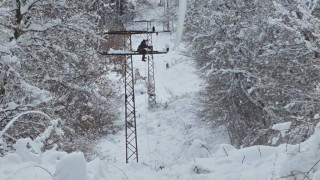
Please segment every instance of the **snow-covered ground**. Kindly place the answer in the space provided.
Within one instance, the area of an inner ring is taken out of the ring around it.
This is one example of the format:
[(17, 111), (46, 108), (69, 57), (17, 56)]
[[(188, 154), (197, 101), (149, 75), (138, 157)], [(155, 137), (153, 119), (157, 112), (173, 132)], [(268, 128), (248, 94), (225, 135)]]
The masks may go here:
[[(186, 180), (190, 179), (209, 180), (244, 180), (287, 179), (305, 179), (320, 180), (319, 162), (320, 150), (320, 124), (316, 129), (315, 134), (305, 142), (298, 145), (289, 145), (283, 144), (278, 147), (256, 146), (240, 149), (236, 149), (229, 144), (226, 132), (222, 129), (214, 129), (207, 124), (202, 124), (196, 115), (201, 106), (197, 97), (203, 81), (198, 77), (192, 59), (181, 54), (181, 50), (185, 50), (182, 43), (175, 50), (171, 50), (167, 55), (155, 55), (155, 66), (156, 94), (159, 107), (148, 110), (145, 80), (138, 80), (135, 86), (136, 93), (137, 126), (139, 157), (139, 163), (133, 162), (125, 165), (125, 138), (123, 130), (114, 135), (109, 135), (97, 145), (101, 149), (102, 159), (98, 158), (90, 162), (86, 162), (81, 152), (69, 154), (52, 150), (41, 152), (39, 148), (42, 144), (29, 139), (19, 140), (15, 146), (17, 151), (0, 158), (0, 180), (104, 180), (108, 179), (115, 180), (121, 179), (140, 180), (164, 180), (177, 179)], [(167, 43), (172, 47), (175, 41), (175, 34), (166, 33), (153, 36), (154, 48), (161, 50)], [(146, 77), (147, 63), (141, 61), (141, 56), (134, 56), (134, 68), (139, 70), (141, 76)], [(145, 36), (139, 35), (133, 37), (133, 47), (137, 47)], [(162, 12), (152, 10), (152, 13), (145, 13), (145, 17), (156, 17)], [(118, 123), (123, 124), (125, 119), (119, 119)], [(284, 125), (276, 125), (275, 127), (284, 127)], [(158, 23), (155, 28), (161, 29)], [(165, 68), (168, 62), (170, 68)], [(27, 143), (32, 148), (27, 148)], [(142, 25), (132, 28), (138, 28)]]
[[(222, 130), (214, 130), (209, 126), (200, 122), (197, 118), (196, 114), (199, 110), (198, 93), (201, 90), (203, 82), (198, 76), (192, 60), (181, 53), (185, 50), (183, 44), (179, 44), (181, 45), (173, 50), (171, 49), (168, 54), (162, 55), (154, 55), (155, 70), (156, 97), (159, 108), (148, 109), (148, 96), (146, 93), (146, 80), (137, 80), (135, 87), (137, 122), (137, 126), (139, 157), (140, 163), (145, 164), (156, 169), (168, 166), (178, 162), (182, 162), (192, 159), (194, 152), (190, 152), (190, 148), (194, 142), (202, 144), (208, 144), (208, 149), (212, 149), (215, 144), (228, 143), (227, 133)], [(110, 135), (100, 143), (102, 153), (114, 162), (119, 162), (123, 163), (125, 160), (125, 137), (124, 130), (115, 135)], [(176, 38), (175, 33), (160, 33), (157, 35), (153, 35), (153, 44), (155, 50), (162, 50), (166, 46), (173, 47)], [(134, 65), (134, 69), (137, 69), (142, 77), (147, 77), (147, 62), (141, 61), (141, 56), (133, 56)], [(146, 35), (132, 35), (132, 45), (134, 49), (137, 48), (141, 41), (146, 38)], [(130, 27), (130, 29), (142, 29), (146, 27), (146, 23), (141, 23)], [(200, 156), (207, 157), (211, 156), (209, 150), (203, 149)], [(156, 29), (161, 30), (162, 28), (161, 23), (154, 23)], [(152, 14), (161, 14), (161, 11), (153, 11)], [(120, 124), (125, 122), (121, 119)], [(145, 16), (141, 19), (147, 19)]]

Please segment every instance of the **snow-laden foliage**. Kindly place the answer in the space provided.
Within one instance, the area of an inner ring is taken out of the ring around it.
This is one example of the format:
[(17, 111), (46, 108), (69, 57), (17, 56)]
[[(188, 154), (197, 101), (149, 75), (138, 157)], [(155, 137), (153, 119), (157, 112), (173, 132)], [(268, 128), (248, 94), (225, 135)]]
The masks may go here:
[[(22, 137), (29, 137), (33, 139), (47, 128), (51, 124), (50, 119), (54, 120), (59, 119), (59, 123), (56, 128), (45, 141), (44, 149), (52, 148), (55, 143), (59, 148), (68, 152), (80, 150), (88, 154), (94, 140), (102, 135), (106, 135), (112, 125), (112, 121), (118, 116), (117, 96), (112, 87), (114, 86), (107, 76), (111, 69), (107, 65), (108, 59), (99, 55), (98, 51), (101, 46), (108, 43), (102, 36), (102, 32), (120, 25), (115, 23), (119, 15), (109, 0), (100, 1), (48, 0), (3, 0), (0, 4), (0, 128), (2, 143), (0, 150), (1, 155), (13, 149), (12, 144)], [(35, 111), (44, 113), (34, 113)]]
[(247, 1), (234, 0), (218, 1), (206, 0), (202, 1), (190, 0), (185, 31), (187, 40), (190, 44), (189, 48), (198, 63), (200, 69), (207, 81), (207, 86), (203, 98), (205, 109), (202, 116), (205, 121), (212, 121), (214, 126), (223, 125), (227, 127), (233, 144), (237, 146), (246, 145), (271, 143), (270, 137), (279, 133), (270, 129), (274, 123), (293, 121), (292, 132), (296, 135), (295, 140), (288, 136), (285, 141), (295, 143), (305, 140), (313, 131), (315, 116), (320, 110), (320, 93), (319, 89), (320, 76), (319, 72), (320, 60), (319, 37), (320, 33), (319, 4), (315, 1), (294, 0), (290, 1), (257, 1), (253, 0)]

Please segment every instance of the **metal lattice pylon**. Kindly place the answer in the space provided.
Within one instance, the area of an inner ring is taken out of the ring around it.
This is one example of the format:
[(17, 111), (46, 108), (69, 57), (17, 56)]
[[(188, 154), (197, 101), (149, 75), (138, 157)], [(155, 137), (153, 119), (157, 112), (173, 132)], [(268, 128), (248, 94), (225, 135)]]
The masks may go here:
[[(138, 161), (138, 152), (137, 141), (136, 120), (135, 102), (134, 85), (134, 77), (133, 66), (132, 55), (126, 55), (125, 68), (125, 124), (126, 146), (126, 163), (136, 160), (137, 163)], [(131, 43), (131, 34), (126, 34), (124, 35), (125, 41), (125, 50), (132, 50)]]
[[(148, 81), (147, 85), (148, 99), (148, 103), (150, 108), (154, 107), (156, 104), (155, 84), (154, 71), (154, 59), (153, 54), (148, 54)], [(148, 46), (152, 46), (152, 33), (149, 33), (147, 34)], [(147, 31), (151, 31), (151, 21), (148, 21), (147, 24)]]
[[(125, 81), (125, 125), (126, 147), (126, 163), (133, 161), (138, 162), (138, 153), (137, 140), (136, 121), (135, 100), (134, 85), (134, 81), (133, 62), (132, 55), (141, 55), (141, 53), (132, 50), (132, 46), (131, 35), (136, 34), (147, 34), (148, 41), (148, 45), (152, 45), (152, 33), (158, 33), (160, 32), (151, 31), (151, 21), (149, 25), (147, 23), (148, 31), (142, 31), (136, 30), (128, 31), (124, 30), (120, 31), (108, 31), (103, 34), (108, 34), (123, 35), (125, 44), (125, 51), (120, 53), (112, 52), (106, 51), (108, 52), (100, 52), (101, 55), (125, 56), (125, 71), (124, 75)], [(153, 54), (167, 54), (168, 50), (165, 52), (161, 51), (157, 51), (151, 50), (153, 51), (148, 52), (148, 89), (149, 101), (153, 106), (155, 103), (155, 92), (154, 69), (154, 63)], [(139, 22), (147, 22), (143, 20)]]
[(165, 18), (163, 21), (163, 31), (170, 31), (170, 22), (169, 18), (170, 20), (169, 15), (169, 1), (167, 0), (164, 4), (164, 10), (163, 14), (164, 13), (163, 17)]

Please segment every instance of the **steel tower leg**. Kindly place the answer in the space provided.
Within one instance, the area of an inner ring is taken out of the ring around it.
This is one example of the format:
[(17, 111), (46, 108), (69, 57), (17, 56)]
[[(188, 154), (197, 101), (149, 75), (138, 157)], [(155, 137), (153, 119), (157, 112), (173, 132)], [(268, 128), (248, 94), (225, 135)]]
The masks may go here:
[[(134, 77), (133, 66), (132, 55), (127, 55), (126, 57), (125, 68), (125, 124), (126, 146), (126, 163), (129, 163), (130, 161), (134, 161), (138, 162), (138, 152), (137, 141), (136, 120), (135, 102), (134, 85)], [(124, 35), (125, 37), (125, 50), (131, 50), (131, 35)]]
[[(151, 108), (155, 106), (156, 104), (155, 84), (154, 73), (154, 59), (153, 54), (148, 54), (148, 81), (147, 86), (148, 98), (148, 102), (149, 108)], [(150, 33), (147, 34), (148, 46), (152, 46), (152, 34)], [(151, 26), (151, 22), (147, 22), (147, 31), (151, 31), (152, 30)]]

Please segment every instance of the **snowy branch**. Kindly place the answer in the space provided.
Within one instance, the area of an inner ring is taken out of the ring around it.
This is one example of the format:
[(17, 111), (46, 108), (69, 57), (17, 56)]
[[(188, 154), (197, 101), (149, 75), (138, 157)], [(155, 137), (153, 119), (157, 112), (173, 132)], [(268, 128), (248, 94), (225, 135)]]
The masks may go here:
[(51, 121), (51, 117), (48, 115), (40, 111), (29, 111), (21, 113), (9, 121), (8, 123), (3, 130), (0, 131), (0, 136), (1, 138), (3, 134), (11, 127), (14, 122), (18, 120), (21, 116), (28, 114), (38, 114), (42, 115), (46, 118)]

